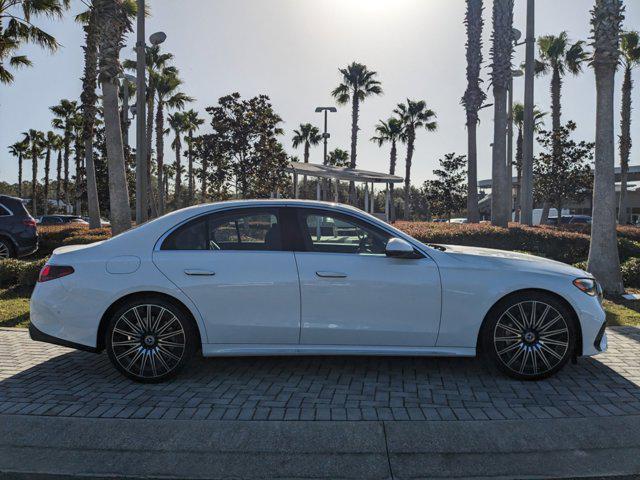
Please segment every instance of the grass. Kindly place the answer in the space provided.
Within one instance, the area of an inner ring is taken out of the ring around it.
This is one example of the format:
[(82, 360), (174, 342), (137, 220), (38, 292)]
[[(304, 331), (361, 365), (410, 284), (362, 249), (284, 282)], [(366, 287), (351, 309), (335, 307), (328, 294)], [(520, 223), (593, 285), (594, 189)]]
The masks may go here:
[[(14, 289), (0, 290), (0, 327), (16, 327), (27, 328), (29, 321), (29, 297), (27, 293)], [(633, 326), (640, 327), (640, 300), (627, 300), (620, 297), (606, 299), (604, 303), (605, 310), (607, 314), (608, 324), (612, 326)]]
[(23, 292), (15, 289), (0, 289), (0, 327), (19, 327), (26, 328), (29, 323), (29, 296)]

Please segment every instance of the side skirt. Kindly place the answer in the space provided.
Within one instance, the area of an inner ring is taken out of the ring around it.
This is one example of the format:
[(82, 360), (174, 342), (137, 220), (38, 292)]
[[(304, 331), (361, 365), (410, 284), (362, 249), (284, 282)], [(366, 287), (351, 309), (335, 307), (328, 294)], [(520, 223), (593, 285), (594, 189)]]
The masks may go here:
[(272, 345), (246, 344), (203, 344), (202, 348), (203, 356), (260, 356), (331, 355), (366, 355), (389, 356), (454, 356), (472, 357), (476, 355), (476, 349), (467, 347), (410, 347), (388, 346), (362, 346), (340, 345)]

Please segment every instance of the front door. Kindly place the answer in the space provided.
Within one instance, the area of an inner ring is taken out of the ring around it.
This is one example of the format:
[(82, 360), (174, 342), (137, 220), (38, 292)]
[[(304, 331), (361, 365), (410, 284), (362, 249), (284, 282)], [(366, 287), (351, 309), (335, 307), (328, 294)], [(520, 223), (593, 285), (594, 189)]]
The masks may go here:
[(304, 250), (295, 252), (300, 279), (302, 308), (301, 321), (301, 343), (316, 345), (411, 346), (435, 346), (440, 322), (441, 290), (438, 270), (434, 260), (422, 255), (414, 259), (389, 258), (385, 254), (385, 246), (392, 235), (374, 225), (353, 216), (326, 210), (299, 208), (298, 215)]
[(164, 240), (160, 249), (154, 252), (154, 264), (195, 303), (205, 321), (209, 344), (297, 344), (299, 339), (300, 296), (297, 268), (293, 252), (283, 250), (279, 209), (262, 207), (219, 212), (196, 218), (177, 229)]

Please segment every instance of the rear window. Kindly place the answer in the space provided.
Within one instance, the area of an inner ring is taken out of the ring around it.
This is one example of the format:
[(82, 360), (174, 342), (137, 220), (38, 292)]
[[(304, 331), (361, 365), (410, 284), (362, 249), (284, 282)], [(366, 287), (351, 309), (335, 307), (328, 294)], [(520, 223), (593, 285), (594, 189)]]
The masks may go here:
[(4, 213), (8, 215), (11, 214), (19, 216), (24, 216), (29, 215), (28, 212), (21, 201), (15, 199), (9, 198), (4, 198), (0, 201), (0, 205), (5, 208), (0, 208), (1, 211), (5, 209), (9, 211)]

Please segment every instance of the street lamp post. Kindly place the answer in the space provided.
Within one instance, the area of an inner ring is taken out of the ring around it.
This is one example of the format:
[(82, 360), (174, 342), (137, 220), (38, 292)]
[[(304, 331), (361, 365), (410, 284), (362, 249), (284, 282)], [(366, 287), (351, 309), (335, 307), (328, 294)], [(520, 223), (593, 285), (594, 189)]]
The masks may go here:
[(123, 142), (125, 146), (129, 147), (129, 128), (130, 124), (129, 117), (129, 98), (130, 94), (129, 89), (129, 82), (135, 83), (137, 81), (136, 77), (128, 74), (124, 74), (122, 78), (123, 94), (123, 105), (121, 115), (122, 115), (123, 133)]
[(327, 165), (328, 157), (328, 139), (330, 138), (330, 134), (328, 132), (328, 112), (336, 113), (337, 111), (336, 107), (316, 107), (315, 112), (317, 113), (324, 112), (324, 121), (323, 144), (324, 153), (323, 156), (323, 165)]

